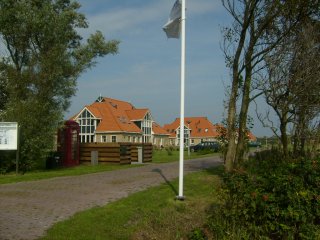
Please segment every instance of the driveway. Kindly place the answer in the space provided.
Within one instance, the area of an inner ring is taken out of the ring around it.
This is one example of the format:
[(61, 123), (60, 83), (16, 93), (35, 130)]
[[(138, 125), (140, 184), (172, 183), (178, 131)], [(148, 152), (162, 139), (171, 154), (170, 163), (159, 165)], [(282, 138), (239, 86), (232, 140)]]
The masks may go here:
[[(45, 234), (45, 231), (58, 221), (64, 220), (70, 217), (76, 213), (97, 206), (102, 206), (134, 193), (160, 184), (178, 177), (178, 162), (163, 164), (147, 164), (142, 167), (78, 176), (54, 178), (46, 180), (0, 185), (0, 240), (28, 240), (35, 239)], [(184, 173), (186, 174), (222, 164), (221, 160), (217, 157), (189, 160), (185, 162)]]

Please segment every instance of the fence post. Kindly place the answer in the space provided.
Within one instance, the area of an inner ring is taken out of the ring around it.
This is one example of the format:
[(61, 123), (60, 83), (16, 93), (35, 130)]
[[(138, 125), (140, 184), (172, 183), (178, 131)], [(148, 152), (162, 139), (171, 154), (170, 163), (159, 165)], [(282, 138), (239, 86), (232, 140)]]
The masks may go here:
[(98, 165), (98, 151), (91, 151), (91, 165)]

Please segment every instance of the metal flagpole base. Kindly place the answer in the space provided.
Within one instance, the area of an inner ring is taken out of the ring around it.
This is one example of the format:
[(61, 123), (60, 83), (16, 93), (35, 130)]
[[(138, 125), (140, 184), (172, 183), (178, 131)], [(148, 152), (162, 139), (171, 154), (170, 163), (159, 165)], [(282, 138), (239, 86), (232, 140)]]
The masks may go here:
[(176, 198), (175, 199), (180, 201), (184, 201), (185, 199), (185, 197), (183, 196), (176, 196)]

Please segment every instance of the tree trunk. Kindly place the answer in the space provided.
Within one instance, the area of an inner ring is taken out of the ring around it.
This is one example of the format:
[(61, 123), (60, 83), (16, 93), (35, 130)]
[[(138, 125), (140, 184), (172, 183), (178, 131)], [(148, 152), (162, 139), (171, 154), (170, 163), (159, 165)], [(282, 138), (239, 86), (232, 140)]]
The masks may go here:
[(246, 37), (250, 22), (250, 17), (254, 9), (254, 5), (249, 4), (245, 4), (242, 27), (240, 35), (239, 40), (233, 60), (232, 65), (232, 86), (228, 106), (227, 132), (228, 140), (228, 145), (225, 162), (225, 169), (227, 172), (232, 170), (234, 168), (234, 164), (236, 155), (237, 146), (236, 115), (236, 105), (239, 83), (239, 67), (241, 54), (244, 48), (245, 44)]
[(248, 49), (245, 55), (245, 79), (242, 92), (242, 101), (240, 114), (239, 119), (239, 133), (237, 149), (236, 154), (236, 164), (242, 163), (245, 157), (245, 153), (247, 136), (247, 122), (248, 110), (250, 102), (250, 91), (252, 76), (252, 56), (254, 52), (254, 47), (255, 43), (257, 40), (254, 35), (253, 32), (254, 32), (254, 28), (253, 17), (250, 23), (251, 30), (250, 41)]
[(287, 126), (286, 122), (282, 119), (279, 121), (281, 121), (280, 124), (281, 140), (283, 151), (284, 157), (287, 158), (289, 154), (288, 151), (288, 138), (286, 130), (287, 130)]
[(235, 125), (236, 117), (235, 100), (230, 99), (228, 113), (228, 130), (227, 134), (228, 138), (228, 145), (225, 162), (225, 170), (228, 172), (232, 171), (234, 166), (234, 161), (236, 153), (236, 132)]
[(244, 86), (243, 91), (243, 95), (241, 109), (239, 119), (239, 133), (237, 149), (236, 160), (236, 164), (242, 163), (245, 158), (245, 153), (247, 134), (247, 121), (248, 109), (250, 101), (249, 95), (251, 82), (251, 77), (247, 76), (249, 77), (246, 77)]

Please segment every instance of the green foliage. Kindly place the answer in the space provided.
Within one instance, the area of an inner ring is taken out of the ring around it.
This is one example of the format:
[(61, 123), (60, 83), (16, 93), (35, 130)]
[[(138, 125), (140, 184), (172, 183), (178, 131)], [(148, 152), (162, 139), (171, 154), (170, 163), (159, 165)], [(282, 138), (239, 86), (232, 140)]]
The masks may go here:
[(224, 189), (221, 195), (225, 203), (219, 208), (214, 209), (210, 224), (211, 228), (218, 236), (222, 237), (231, 229), (235, 229), (235, 226), (243, 232), (247, 238), (254, 239), (316, 239), (316, 231), (319, 227), (320, 223), (320, 158), (314, 159), (300, 159), (292, 161), (282, 161), (281, 154), (275, 151), (274, 152), (264, 153), (248, 162), (240, 168), (223, 176), (224, 184)]
[(203, 230), (201, 229), (197, 229), (199, 228), (195, 229), (190, 233), (189, 232), (188, 239), (191, 240), (206, 240), (208, 239), (205, 234)]
[(5, 174), (9, 171), (14, 169), (15, 165), (15, 163), (16, 155), (14, 151), (0, 151), (0, 174)]
[(18, 122), (21, 127), (21, 165), (24, 171), (35, 166), (42, 166), (47, 153), (53, 148), (54, 136), (59, 123), (63, 117), (63, 112), (70, 106), (70, 99), (76, 92), (77, 79), (81, 73), (95, 64), (95, 58), (117, 53), (119, 41), (106, 41), (99, 31), (89, 37), (86, 43), (82, 41), (82, 37), (78, 33), (79, 29), (88, 27), (85, 16), (78, 12), (80, 5), (76, 1), (64, 0), (48, 0), (22, 1), (8, 0), (0, 2), (0, 37), (6, 47), (5, 55), (0, 57), (0, 120)]

